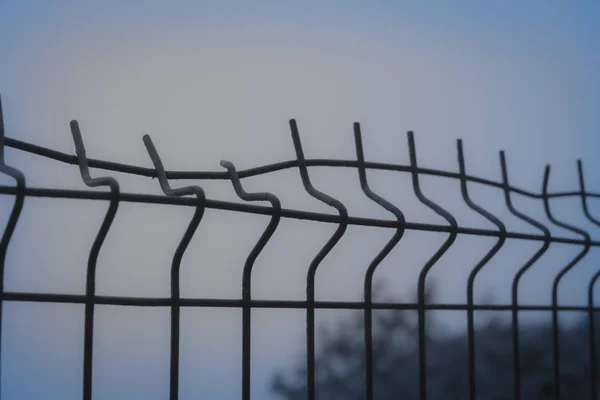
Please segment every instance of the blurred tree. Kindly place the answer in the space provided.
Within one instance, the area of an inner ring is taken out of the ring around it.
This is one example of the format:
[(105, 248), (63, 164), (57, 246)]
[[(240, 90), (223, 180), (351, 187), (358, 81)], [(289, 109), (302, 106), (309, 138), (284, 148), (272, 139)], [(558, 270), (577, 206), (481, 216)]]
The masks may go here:
[[(418, 358), (417, 354), (418, 336), (417, 313), (413, 311), (379, 310), (373, 313), (374, 392), (376, 400), (401, 399), (418, 399)], [(318, 338), (321, 344), (316, 360), (316, 384), (318, 400), (365, 399), (364, 356), (364, 337), (362, 312), (355, 318), (339, 322), (335, 330), (322, 330)], [(435, 336), (427, 335), (428, 399), (433, 400), (468, 399), (468, 378), (467, 373), (468, 351), (466, 334), (450, 335), (428, 314), (426, 332), (437, 332)], [(477, 328), (475, 336), (476, 349), (477, 399), (506, 400), (513, 399), (512, 326), (496, 318)], [(521, 395), (524, 400), (554, 399), (552, 330), (549, 323), (520, 327)], [(587, 313), (585, 319), (560, 333), (561, 357), (561, 394), (567, 399), (590, 399), (590, 358), (588, 338)], [(284, 400), (306, 400), (306, 370), (304, 357), (295, 370), (276, 373), (272, 381), (272, 391)], [(426, 302), (432, 303), (432, 291), (427, 291)], [(600, 326), (597, 318), (595, 324), (598, 330)]]

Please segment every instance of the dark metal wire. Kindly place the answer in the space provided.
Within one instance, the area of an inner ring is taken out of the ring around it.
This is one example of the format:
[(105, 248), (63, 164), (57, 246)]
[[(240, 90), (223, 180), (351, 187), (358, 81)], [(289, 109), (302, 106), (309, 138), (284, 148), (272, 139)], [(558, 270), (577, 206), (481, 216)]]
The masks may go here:
[(167, 179), (163, 164), (149, 135), (144, 135), (143, 140), (150, 157), (156, 169), (160, 185), (166, 196), (174, 196), (195, 195), (197, 200), (196, 209), (192, 218), (174, 254), (171, 269), (171, 295), (172, 299), (171, 310), (170, 366), (170, 400), (177, 400), (179, 396), (179, 352), (180, 308), (181, 304), (180, 295), (180, 266), (184, 253), (188, 246), (201, 220), (205, 210), (205, 194), (202, 188), (195, 185), (172, 189)]
[[(94, 200), (111, 200), (111, 193), (88, 191), (40, 188), (24, 187), (25, 197), (60, 198)], [(455, 232), (459, 234), (489, 237), (499, 237), (500, 233), (496, 230), (452, 226), (411, 222), (406, 222), (405, 229), (410, 230), (429, 232), (442, 232), (446, 233)], [(121, 192), (120, 202), (128, 202), (150, 204), (160, 204), (196, 207), (196, 200), (187, 198), (179, 198), (142, 194)], [(205, 208), (262, 215), (273, 215), (272, 207), (259, 206), (207, 199)], [(302, 220), (335, 224), (339, 225), (341, 218), (337, 215), (281, 208), (281, 217)], [(562, 243), (576, 245), (586, 245), (585, 241), (568, 237), (550, 236), (547, 240), (543, 235), (539, 235), (510, 231), (506, 233), (506, 238), (536, 241), (544, 241), (548, 240), (553, 243)], [(388, 220), (348, 216), (347, 221), (348, 225), (377, 227), (397, 229), (399, 223), (395, 220)], [(13, 187), (0, 186), (0, 194), (16, 194), (18, 190)], [(596, 240), (590, 243), (592, 247), (600, 247), (600, 241)]]
[[(548, 196), (544, 196), (544, 208), (548, 218), (554, 225), (570, 231), (582, 236), (586, 242), (582, 251), (577, 254), (577, 256), (562, 269), (558, 273), (553, 282), (552, 291), (552, 305), (555, 307), (558, 305), (558, 287), (561, 280), (588, 252), (590, 248), (589, 242), (590, 238), (589, 234), (582, 229), (557, 220), (551, 213)], [(554, 309), (552, 313), (553, 341), (553, 353), (554, 391), (555, 399), (560, 400), (561, 396), (560, 367), (560, 347), (559, 330), (558, 311)], [(550, 166), (546, 166), (543, 184), (543, 194), (547, 194), (550, 172)]]
[[(595, 323), (594, 319), (595, 315), (594, 304), (594, 287), (600, 275), (600, 270), (591, 277), (588, 289), (588, 304), (589, 308), (588, 312), (589, 326), (590, 365), (591, 398), (595, 400), (597, 399), (597, 379), (596, 342)], [(600, 221), (592, 216), (588, 209), (582, 162), (578, 159), (578, 171), (581, 194), (582, 206), (585, 215), (588, 220), (596, 226), (600, 227)]]
[[(15, 149), (74, 165), (78, 163), (76, 156), (50, 149), (11, 138), (5, 138), (5, 145)], [(93, 159), (88, 159), (89, 167), (141, 176), (156, 177), (157, 173), (155, 169)], [(166, 171), (167, 179), (229, 180), (226, 172), (214, 171)], [(298, 167), (298, 160), (291, 160), (238, 171), (240, 179), (256, 176)], [(333, 167), (358, 168), (358, 163), (354, 160), (308, 159), (303, 162), (306, 167)], [(414, 167), (387, 163), (365, 162), (365, 167), (371, 169), (395, 171), (412, 173)], [(461, 176), (457, 173), (427, 168), (417, 168), (418, 174), (436, 176), (461, 180)], [(470, 182), (478, 183), (497, 188), (504, 189), (503, 183), (468, 175), (463, 178)], [(542, 198), (541, 194), (514, 187), (509, 187), (509, 191), (531, 198)], [(565, 191), (548, 194), (549, 197), (561, 197), (580, 196), (579, 191)], [(585, 196), (600, 198), (600, 193), (590, 192)]]
[(425, 290), (426, 276), (435, 263), (439, 260), (455, 241), (457, 234), (455, 230), (457, 227), (457, 222), (451, 214), (435, 203), (423, 195), (419, 184), (418, 173), (416, 169), (417, 165), (416, 153), (413, 132), (408, 132), (408, 140), (410, 160), (413, 170), (412, 179), (414, 192), (418, 199), (425, 205), (444, 218), (450, 225), (454, 229), (442, 245), (423, 267), (419, 275), (418, 284), (418, 289), (419, 315), (418, 314), (419, 332), (419, 393), (422, 400), (426, 399), (427, 385), (426, 350), (425, 313)]
[(93, 300), (95, 295), (96, 281), (96, 269), (97, 259), (102, 245), (105, 239), (116, 214), (119, 203), (119, 186), (117, 181), (111, 177), (91, 178), (89, 171), (85, 149), (77, 120), (73, 120), (70, 125), (76, 151), (79, 161), (79, 167), (81, 176), (84, 183), (90, 187), (109, 186), (112, 196), (109, 207), (96, 237), (93, 243), (89, 257), (86, 276), (86, 293), (84, 339), (83, 382), (83, 400), (92, 400), (93, 352), (94, 312), (95, 304)]
[(540, 249), (518, 270), (513, 279), (511, 295), (512, 305), (512, 328), (513, 350), (513, 380), (514, 400), (520, 400), (520, 380), (521, 376), (520, 369), (519, 327), (519, 317), (518, 312), (523, 309), (518, 303), (518, 285), (523, 275), (549, 248), (551, 235), (549, 230), (541, 223), (515, 209), (510, 195), (508, 175), (504, 151), (500, 151), (500, 161), (503, 179), (505, 200), (508, 209), (514, 216), (543, 232), (543, 237), (544, 243)]
[(348, 224), (348, 214), (344, 205), (339, 201), (328, 195), (319, 191), (313, 187), (308, 174), (296, 121), (293, 119), (289, 121), (292, 137), (297, 159), (302, 182), (305, 189), (309, 195), (337, 210), (340, 218), (339, 226), (322, 249), (317, 254), (312, 261), (309, 267), (307, 275), (307, 286), (306, 290), (307, 300), (307, 320), (306, 324), (307, 340), (307, 394), (309, 400), (314, 400), (316, 395), (315, 378), (315, 324), (314, 319), (315, 309), (314, 305), (315, 301), (314, 289), (316, 272), (319, 265), (322, 261), (339, 241), (345, 232)]
[[(217, 307), (238, 308), (242, 309), (242, 399), (249, 400), (251, 384), (251, 309), (306, 309), (307, 359), (307, 398), (316, 398), (315, 365), (315, 309), (337, 309), (360, 310), (364, 312), (366, 399), (374, 397), (374, 372), (372, 322), (372, 310), (416, 310), (418, 314), (419, 395), (426, 400), (427, 390), (426, 346), (427, 342), (425, 310), (454, 310), (467, 311), (469, 399), (476, 399), (476, 383), (474, 311), (511, 311), (514, 372), (514, 398), (520, 400), (519, 311), (551, 311), (553, 316), (553, 335), (555, 398), (560, 396), (559, 346), (558, 311), (586, 312), (589, 317), (591, 392), (594, 399), (597, 392), (597, 371), (594, 316), (599, 307), (594, 306), (593, 290), (600, 273), (594, 274), (588, 285), (588, 306), (559, 306), (557, 296), (559, 282), (585, 255), (591, 247), (600, 247), (600, 241), (592, 241), (585, 231), (554, 219), (550, 211), (549, 198), (581, 196), (584, 214), (589, 221), (600, 227), (600, 222), (591, 216), (587, 204), (587, 197), (600, 197), (599, 193), (585, 192), (582, 166), (579, 162), (580, 191), (548, 193), (549, 168), (547, 168), (541, 194), (509, 186), (504, 153), (500, 153), (503, 181), (498, 182), (466, 175), (462, 142), (457, 142), (459, 173), (418, 168), (413, 133), (408, 133), (410, 166), (368, 162), (364, 158), (360, 124), (354, 123), (357, 160), (305, 160), (296, 122), (290, 119), (290, 127), (297, 159), (239, 171), (230, 162), (222, 161), (225, 172), (188, 171), (166, 171), (149, 136), (144, 135), (144, 142), (155, 168), (147, 168), (87, 158), (77, 122), (73, 121), (71, 126), (76, 152), (74, 156), (13, 139), (5, 138), (0, 101), (0, 172), (15, 178), (16, 186), (0, 186), (0, 194), (15, 194), (15, 202), (0, 244), (0, 336), (2, 327), (2, 302), (8, 301), (67, 303), (85, 305), (84, 372), (83, 399), (92, 399), (93, 333), (94, 305), (99, 304), (152, 307), (171, 307), (170, 372), (170, 399), (178, 399), (180, 307)], [(110, 206), (90, 251), (85, 295), (52, 294), (13, 292), (3, 290), (6, 252), (26, 196), (98, 200), (109, 200)], [(195, 207), (195, 212), (174, 254), (171, 266), (171, 296), (166, 298), (139, 298), (95, 295), (96, 260), (121, 201)], [(241, 299), (180, 298), (180, 264), (185, 251), (199, 225), (206, 208), (210, 208), (270, 216), (270, 222), (247, 257), (243, 271)], [(274, 233), (282, 217), (337, 224), (337, 229), (313, 259), (308, 269), (305, 301), (253, 300), (251, 296), (251, 274), (254, 263)], [(393, 228), (395, 233), (367, 267), (364, 283), (364, 302), (315, 301), (315, 279), (318, 266), (341, 239), (348, 225)], [(372, 302), (373, 276), (378, 266), (401, 239), (406, 230), (449, 233), (447, 239), (420, 271), (418, 285), (418, 299), (416, 303)], [(425, 287), (427, 274), (454, 242), (458, 234), (494, 237), (499, 240), (473, 268), (468, 278), (466, 304), (425, 304)], [(499, 305), (474, 304), (474, 285), (476, 276), (503, 245), (507, 238), (541, 242), (542, 246), (518, 271), (513, 279), (511, 304)], [(26, 188), (24, 174), (4, 164), (3, 145), (66, 163), (78, 164), (84, 183), (90, 187), (109, 186), (110, 192), (33, 188)], [(308, 174), (308, 166), (346, 167), (357, 168), (361, 187), (367, 197), (394, 215), (396, 220), (351, 217), (342, 203), (314, 188)], [(553, 283), (553, 300), (551, 305), (522, 305), (518, 303), (518, 285), (522, 276), (547, 250), (552, 242), (584, 246), (577, 256), (557, 274)], [(447, 225), (407, 222), (399, 209), (373, 192), (367, 182), (366, 169), (411, 172), (414, 193), (419, 200), (447, 221)], [(269, 193), (246, 193), (240, 179), (297, 167), (305, 189), (311, 196), (335, 209), (338, 215), (283, 209), (277, 197)], [(496, 226), (494, 230), (459, 227), (454, 217), (440, 206), (424, 196), (419, 186), (419, 174), (459, 179), (463, 199), (468, 206)], [(466, 189), (469, 182), (503, 189), (507, 207), (513, 215), (540, 230), (542, 234), (528, 234), (507, 231), (502, 221), (472, 201)], [(204, 191), (198, 186), (171, 189), (167, 179), (229, 179), (237, 195), (246, 202), (269, 201), (270, 207), (205, 199)], [(91, 167), (149, 177), (157, 177), (165, 196), (128, 193), (120, 193), (117, 182), (112, 178), (92, 178), (88, 172)], [(552, 236), (547, 227), (516, 210), (512, 204), (511, 193), (543, 200), (547, 216), (553, 224), (579, 234), (582, 239)], [(194, 194), (196, 199), (180, 197)]]
[(359, 177), (361, 188), (367, 197), (394, 215), (398, 222), (398, 227), (395, 233), (380, 252), (376, 256), (370, 264), (365, 275), (364, 288), (365, 312), (364, 311), (365, 359), (366, 397), (369, 400), (373, 400), (373, 354), (372, 331), (372, 283), (374, 274), (377, 267), (392, 250), (401, 239), (405, 230), (405, 218), (402, 212), (395, 206), (372, 191), (368, 185), (364, 163), (364, 157), (361, 131), (359, 122), (354, 124), (355, 145), (357, 156)]
[(234, 165), (228, 161), (224, 160), (220, 163), (227, 170), (236, 193), (243, 201), (267, 201), (271, 203), (274, 212), (267, 227), (250, 253), (246, 260), (243, 271), (242, 292), (243, 309), (242, 334), (243, 338), (242, 351), (242, 396), (243, 400), (250, 400), (251, 378), (250, 372), (251, 368), (251, 274), (253, 266), (259, 254), (264, 248), (276, 229), (280, 220), (281, 204), (279, 199), (274, 195), (270, 193), (249, 193), (244, 190)]
[[(25, 177), (20, 171), (5, 164), (4, 155), (4, 144), (5, 140), (4, 123), (1, 96), (0, 98), (0, 173), (7, 175), (14, 179), (16, 184), (15, 196), (15, 201), (8, 221), (5, 228), (0, 241), (0, 296), (4, 297), (4, 285), (5, 263), (8, 246), (13, 234), (24, 203), (25, 193)], [(0, 389), (2, 385), (1, 365), (2, 355), (3, 299), (0, 299)]]
[[(504, 244), (506, 237), (506, 229), (504, 224), (496, 217), (476, 204), (471, 200), (467, 190), (467, 183), (466, 179), (461, 179), (461, 193), (466, 204), (473, 210), (485, 218), (496, 226), (500, 234), (497, 242), (476, 265), (471, 271), (468, 278), (467, 293), (467, 304), (471, 307), (474, 303), (474, 285), (475, 277), (487, 263), (500, 249)], [(475, 356), (474, 312), (471, 308), (467, 313), (467, 319), (468, 361), (469, 385), (469, 399), (475, 400), (476, 396), (476, 379)], [(462, 141), (458, 139), (457, 146), (460, 174), (465, 176), (465, 166)]]
[[(442, 310), (465, 311), (472, 309), (476, 311), (509, 311), (513, 310), (524, 311), (551, 311), (556, 308), (550, 305), (520, 305), (516, 307), (511, 304), (476, 304), (470, 307), (466, 304), (454, 303), (426, 303), (423, 307), (427, 310)], [(19, 292), (5, 291), (2, 296), (4, 301), (34, 302), (45, 302), (67, 304), (86, 304), (86, 295)], [(174, 303), (170, 297), (129, 297), (96, 295), (94, 299), (95, 304), (123, 306), (156, 307), (171, 307)], [(180, 298), (178, 304), (183, 307), (243, 308), (244, 302), (240, 299), (206, 298)], [(304, 300), (251, 300), (251, 308), (284, 309), (306, 309), (308, 302)], [(365, 302), (329, 301), (314, 301), (314, 309), (335, 310), (339, 309), (352, 310), (365, 310)], [(373, 302), (371, 307), (375, 310), (417, 310), (422, 307), (417, 303), (379, 302)], [(589, 312), (589, 306), (556, 306), (557, 311)], [(600, 306), (594, 306), (593, 311), (600, 311)]]

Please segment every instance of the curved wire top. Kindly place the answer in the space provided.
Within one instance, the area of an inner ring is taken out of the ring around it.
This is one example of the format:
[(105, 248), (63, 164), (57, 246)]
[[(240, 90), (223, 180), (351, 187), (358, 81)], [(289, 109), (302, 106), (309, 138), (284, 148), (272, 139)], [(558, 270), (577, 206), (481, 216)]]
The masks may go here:
[(588, 220), (589, 220), (596, 225), (600, 227), (600, 220), (593, 217), (589, 211), (587, 203), (587, 199), (588, 195), (585, 191), (585, 187), (583, 171), (582, 161), (578, 159), (577, 165), (578, 163), (578, 168), (580, 187), (580, 193), (582, 200), (582, 204), (584, 213)]
[[(461, 179), (461, 191), (463, 199), (468, 206), (475, 211), (481, 215), (489, 221), (495, 225), (502, 234), (506, 233), (506, 228), (504, 224), (499, 219), (489, 212), (473, 202), (470, 197), (467, 188), (467, 183), (466, 179)], [(464, 177), (466, 175), (465, 168), (464, 154), (463, 149), (462, 140), (458, 139), (457, 142), (457, 148), (460, 174)]]
[(346, 208), (341, 202), (326, 194), (314, 188), (310, 180), (308, 173), (303, 151), (296, 122), (293, 118), (289, 122), (294, 146), (298, 162), (301, 179), (305, 189), (310, 195), (332, 207), (336, 208), (341, 215), (346, 216), (348, 215)]
[(243, 188), (235, 167), (230, 161), (222, 160), (219, 164), (227, 169), (229, 175), (236, 194), (243, 200), (248, 201), (267, 201), (271, 203), (274, 211), (269, 224), (252, 250), (247, 258), (243, 272), (243, 292), (245, 296), (249, 296), (250, 290), (251, 269), (256, 259), (267, 243), (273, 234), (279, 223), (281, 216), (281, 201), (273, 194), (264, 192), (260, 193), (248, 193)]
[(233, 163), (229, 161), (225, 160), (221, 160), (220, 165), (226, 169), (236, 193), (240, 198), (246, 201), (268, 201), (272, 204), (274, 209), (279, 210), (281, 209), (281, 204), (279, 199), (273, 194), (265, 192), (254, 193), (250, 193), (246, 192), (243, 188), (237, 171)]
[(79, 126), (78, 121), (72, 120), (70, 123), (71, 132), (73, 137), (76, 152), (79, 162), (79, 167), (81, 176), (85, 184), (90, 187), (105, 186), (110, 186), (111, 191), (118, 192), (119, 190), (119, 185), (115, 178), (109, 177), (104, 177), (92, 178), (90, 174), (86, 153)]
[(395, 216), (400, 224), (404, 225), (405, 221), (404, 214), (394, 205), (372, 191), (367, 182), (366, 172), (362, 140), (360, 125), (357, 121), (354, 125), (355, 143), (358, 165), (358, 171), (361, 188), (367, 197), (372, 200)]
[(545, 169), (543, 184), (542, 194), (544, 199), (544, 204), (545, 210), (549, 220), (554, 224), (562, 228), (578, 234), (582, 236), (586, 241), (590, 242), (590, 236), (585, 230), (555, 219), (550, 210), (549, 201), (547, 194), (548, 192), (548, 186), (551, 167), (548, 164)]
[(415, 194), (420, 201), (446, 220), (451, 225), (452, 229), (457, 227), (457, 223), (455, 219), (451, 214), (435, 203), (426, 197), (425, 197), (420, 188), (417, 170), (417, 162), (415, 144), (413, 131), (408, 132), (409, 153), (411, 165), (413, 169), (412, 177), (413, 187)]
[(161, 188), (166, 195), (171, 196), (181, 196), (194, 194), (199, 198), (205, 199), (205, 194), (202, 188), (196, 185), (187, 186), (173, 189), (169, 184), (164, 166), (152, 141), (149, 135), (145, 134), (143, 137), (143, 141), (150, 157), (156, 169), (156, 172)]
[(508, 177), (505, 155), (504, 151), (500, 151), (500, 159), (503, 181), (505, 200), (507, 207), (512, 214), (516, 216), (520, 219), (526, 222), (540, 230), (543, 234), (545, 238), (549, 239), (551, 236), (550, 232), (544, 225), (530, 217), (520, 212), (514, 207), (510, 194), (510, 187)]

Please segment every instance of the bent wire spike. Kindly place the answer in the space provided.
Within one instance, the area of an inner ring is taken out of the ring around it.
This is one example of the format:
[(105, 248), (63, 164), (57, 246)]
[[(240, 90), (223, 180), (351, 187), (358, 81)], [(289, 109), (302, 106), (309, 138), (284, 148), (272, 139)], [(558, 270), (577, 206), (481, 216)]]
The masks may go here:
[(364, 296), (365, 302), (364, 319), (365, 362), (366, 394), (367, 400), (373, 400), (373, 350), (372, 327), (372, 283), (375, 270), (383, 260), (392, 250), (401, 239), (405, 231), (405, 218), (402, 212), (395, 206), (372, 191), (369, 186), (367, 181), (360, 125), (357, 121), (354, 125), (355, 144), (358, 164), (358, 171), (361, 188), (367, 197), (394, 215), (399, 223), (396, 232), (371, 262), (366, 272), (364, 283)]
[(316, 395), (315, 388), (315, 351), (314, 338), (315, 334), (314, 319), (315, 297), (314, 292), (316, 270), (322, 261), (339, 241), (345, 232), (348, 224), (348, 212), (344, 205), (339, 201), (319, 191), (313, 187), (309, 177), (296, 122), (293, 118), (289, 122), (300, 173), (303, 185), (305, 189), (311, 196), (324, 203), (334, 208), (338, 211), (340, 218), (340, 222), (337, 229), (321, 250), (319, 251), (310, 264), (307, 277), (307, 380), (308, 400), (314, 400)]
[(171, 295), (172, 299), (171, 314), (170, 368), (170, 400), (177, 400), (179, 395), (178, 391), (179, 371), (179, 338), (180, 316), (180, 266), (183, 255), (193, 236), (201, 220), (205, 210), (206, 204), (205, 194), (202, 188), (196, 185), (183, 187), (174, 189), (170, 187), (163, 164), (149, 135), (143, 135), (143, 141), (150, 157), (155, 167), (159, 183), (166, 196), (173, 196), (196, 195), (198, 202), (194, 214), (174, 254), (171, 267)]
[(551, 234), (547, 227), (530, 217), (518, 211), (513, 205), (510, 193), (511, 189), (509, 184), (508, 175), (504, 151), (500, 151), (500, 160), (503, 183), (504, 195), (506, 204), (511, 214), (543, 232), (544, 238), (544, 243), (540, 249), (518, 270), (513, 279), (511, 291), (512, 313), (512, 328), (513, 350), (513, 383), (514, 391), (513, 396), (515, 400), (520, 400), (520, 360), (519, 337), (518, 300), (518, 286), (523, 274), (549, 249)]
[(450, 235), (436, 252), (427, 262), (421, 270), (418, 280), (418, 305), (419, 337), (418, 341), (419, 347), (419, 389), (420, 399), (426, 399), (427, 384), (426, 353), (425, 316), (425, 306), (424, 302), (425, 292), (425, 283), (426, 277), (429, 271), (433, 266), (451, 246), (456, 239), (458, 226), (454, 217), (440, 206), (424, 196), (420, 188), (418, 176), (418, 170), (415, 145), (413, 132), (409, 130), (408, 135), (409, 154), (410, 158), (413, 189), (417, 198), (422, 203), (442, 217), (449, 223), (451, 228)]
[(119, 203), (119, 184), (114, 178), (108, 177), (92, 178), (90, 175), (86, 153), (78, 122), (74, 119), (70, 124), (70, 126), (81, 176), (84, 183), (89, 187), (109, 186), (112, 196), (109, 207), (96, 237), (94, 241), (89, 255), (86, 276), (86, 299), (85, 310), (84, 343), (83, 386), (83, 400), (92, 400), (93, 337), (94, 329), (94, 311), (95, 305), (94, 301), (96, 282), (96, 269), (97, 259), (102, 245), (105, 239), (116, 214)]
[(554, 387), (555, 399), (559, 400), (561, 398), (560, 387), (560, 347), (558, 317), (558, 286), (561, 280), (588, 252), (591, 246), (589, 234), (584, 230), (555, 219), (550, 210), (548, 191), (548, 187), (550, 171), (550, 166), (548, 165), (545, 170), (542, 193), (545, 211), (548, 218), (554, 225), (570, 231), (582, 236), (586, 242), (582, 251), (578, 253), (576, 257), (563, 268), (554, 279), (552, 289), (552, 314), (553, 336), (554, 381)]
[(475, 400), (476, 396), (476, 380), (475, 355), (474, 314), (473, 307), (474, 301), (473, 297), (475, 277), (487, 263), (500, 249), (504, 245), (506, 237), (506, 227), (499, 219), (472, 201), (468, 193), (463, 148), (460, 138), (457, 142), (457, 147), (460, 175), (461, 191), (463, 199), (469, 207), (495, 225), (498, 229), (500, 234), (496, 243), (471, 271), (468, 278), (467, 291), (467, 300), (468, 310), (467, 309), (468, 346), (469, 399)]
[[(3, 302), (4, 286), (5, 263), (8, 246), (13, 234), (24, 203), (26, 182), (24, 174), (18, 170), (5, 164), (4, 155), (4, 123), (1, 96), (0, 98), (0, 173), (7, 175), (14, 179), (16, 184), (16, 190), (15, 201), (7, 223), (0, 241), (0, 328), (0, 365), (1, 363), (2, 347), (1, 349), (2, 339)], [(1, 386), (1, 368), (0, 370), (0, 388)]]
[(243, 201), (267, 201), (271, 203), (273, 209), (273, 213), (270, 222), (247, 258), (243, 269), (242, 290), (243, 309), (242, 356), (242, 399), (246, 400), (250, 400), (251, 377), (250, 372), (251, 358), (251, 274), (253, 266), (259, 254), (264, 248), (276, 229), (280, 221), (281, 215), (281, 204), (279, 199), (274, 195), (270, 193), (249, 193), (244, 190), (235, 167), (230, 161), (222, 160), (219, 164), (226, 169), (236, 193)]
[[(588, 286), (588, 308), (589, 330), (590, 362), (590, 370), (591, 392), (593, 400), (597, 398), (597, 372), (596, 349), (595, 317), (594, 306), (594, 286), (600, 276), (600, 271), (597, 271), (592, 277)], [(596, 226), (600, 227), (600, 221), (593, 217), (589, 211), (587, 203), (587, 195), (585, 187), (582, 162), (578, 159), (578, 171), (580, 187), (580, 192), (584, 214), (588, 220)]]

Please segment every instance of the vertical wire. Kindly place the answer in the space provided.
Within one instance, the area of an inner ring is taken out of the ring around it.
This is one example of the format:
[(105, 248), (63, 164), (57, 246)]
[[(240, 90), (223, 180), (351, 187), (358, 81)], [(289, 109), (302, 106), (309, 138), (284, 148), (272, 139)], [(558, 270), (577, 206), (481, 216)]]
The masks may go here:
[(500, 161), (503, 180), (503, 185), (505, 201), (508, 209), (514, 216), (542, 231), (544, 238), (544, 243), (540, 249), (518, 270), (513, 279), (511, 293), (513, 355), (513, 396), (515, 400), (520, 400), (521, 396), (520, 390), (521, 384), (520, 361), (519, 326), (518, 287), (520, 280), (525, 272), (546, 252), (550, 244), (550, 232), (544, 225), (530, 217), (518, 211), (513, 205), (510, 193), (510, 188), (506, 163), (505, 155), (502, 150), (500, 153)]
[(398, 222), (398, 226), (396, 232), (372, 261), (368, 268), (365, 276), (364, 287), (365, 308), (364, 313), (365, 368), (366, 388), (366, 400), (373, 400), (374, 391), (373, 378), (373, 354), (372, 331), (372, 283), (374, 274), (377, 267), (396, 245), (401, 239), (405, 230), (405, 218), (402, 212), (396, 207), (372, 191), (369, 186), (367, 181), (362, 142), (362, 137), (359, 123), (355, 123), (354, 128), (355, 144), (357, 156), (359, 177), (361, 188), (367, 197), (388, 211), (394, 214)]
[(472, 209), (492, 223), (498, 228), (500, 235), (497, 242), (492, 248), (478, 263), (472, 270), (468, 277), (467, 294), (467, 311), (468, 333), (468, 364), (469, 386), (469, 400), (475, 400), (476, 396), (476, 380), (475, 355), (474, 309), (473, 311), (474, 299), (474, 282), (476, 276), (490, 259), (497, 253), (504, 244), (506, 237), (506, 229), (504, 224), (496, 217), (473, 202), (468, 194), (462, 141), (458, 140), (457, 145), (461, 187), (461, 193), (466, 204)]
[(337, 229), (324, 246), (317, 254), (312, 261), (307, 274), (307, 284), (306, 288), (307, 302), (307, 321), (306, 325), (307, 339), (307, 399), (314, 400), (316, 396), (315, 371), (315, 295), (314, 291), (316, 271), (319, 265), (322, 261), (329, 253), (342, 237), (346, 230), (348, 222), (348, 215), (347, 210), (341, 202), (319, 191), (312, 186), (304, 157), (296, 121), (292, 119), (289, 121), (299, 169), (304, 188), (311, 196), (337, 210), (340, 218), (340, 222)]
[[(588, 306), (589, 332), (590, 362), (590, 373), (591, 399), (596, 400), (597, 398), (597, 366), (595, 321), (594, 300), (594, 286), (600, 276), (600, 272), (596, 272), (592, 277), (588, 286)], [(593, 217), (589, 211), (587, 203), (587, 194), (585, 189), (585, 185), (582, 162), (578, 159), (578, 171), (580, 187), (580, 192), (584, 214), (589, 221), (595, 225), (600, 227), (600, 221)]]
[(5, 268), (5, 263), (8, 246), (12, 237), (24, 203), (26, 182), (24, 174), (20, 171), (5, 164), (4, 157), (4, 125), (1, 96), (0, 99), (0, 173), (7, 175), (15, 180), (17, 190), (12, 210), (0, 241), (0, 399), (2, 396), (2, 376), (1, 372), (2, 356), (3, 301)]
[(425, 400), (427, 393), (426, 343), (425, 322), (425, 285), (426, 277), (429, 271), (433, 266), (451, 246), (455, 240), (457, 235), (457, 223), (455, 219), (451, 214), (435, 203), (424, 196), (421, 191), (419, 183), (416, 153), (413, 132), (408, 132), (408, 139), (410, 160), (411, 164), (413, 188), (418, 199), (424, 204), (446, 220), (452, 228), (450, 234), (443, 244), (421, 269), (418, 282), (418, 317), (419, 351), (418, 355), (419, 365), (419, 394), (421, 400)]
[(249, 193), (244, 190), (234, 165), (231, 162), (223, 160), (220, 164), (228, 170), (229, 175), (236, 194), (244, 201), (268, 201), (272, 204), (273, 213), (270, 221), (267, 227), (251, 251), (246, 260), (243, 271), (242, 288), (242, 301), (243, 299), (242, 319), (242, 400), (250, 400), (251, 394), (251, 283), (251, 275), (253, 266), (257, 258), (268, 242), (275, 231), (280, 221), (281, 213), (281, 204), (279, 199), (274, 195), (270, 193)]
[(143, 140), (149, 155), (155, 167), (159, 183), (164, 193), (168, 196), (180, 196), (194, 194), (197, 199), (197, 205), (195, 211), (185, 232), (175, 251), (171, 266), (171, 326), (170, 349), (170, 400), (177, 400), (179, 396), (179, 349), (180, 327), (180, 309), (181, 305), (180, 292), (180, 266), (182, 258), (194, 234), (202, 219), (206, 206), (206, 200), (204, 190), (198, 186), (189, 186), (180, 188), (172, 189), (169, 184), (163, 164), (154, 145), (149, 135), (144, 135)]
[(588, 252), (591, 246), (591, 242), (589, 234), (582, 229), (557, 220), (553, 216), (550, 209), (548, 193), (548, 185), (550, 173), (550, 166), (547, 166), (545, 170), (542, 193), (542, 197), (544, 201), (544, 207), (547, 217), (553, 224), (557, 226), (575, 233), (583, 237), (586, 243), (581, 251), (565, 267), (561, 269), (553, 281), (552, 290), (552, 313), (553, 341), (554, 389), (555, 399), (560, 400), (561, 396), (560, 367), (560, 345), (558, 313), (558, 287), (561, 280)]
[(94, 241), (88, 258), (88, 262), (86, 274), (86, 292), (84, 334), (83, 380), (83, 400), (92, 400), (93, 362), (93, 345), (95, 297), (96, 279), (96, 271), (97, 259), (101, 248), (116, 214), (119, 203), (119, 186), (117, 181), (111, 177), (93, 178), (90, 176), (85, 149), (77, 121), (71, 121), (71, 130), (75, 145), (81, 175), (84, 182), (88, 187), (109, 186), (113, 196), (110, 201), (109, 207)]
[(183, 255), (189, 244), (202, 218), (205, 209), (203, 197), (198, 197), (198, 205), (181, 241), (178, 246), (174, 255), (171, 267), (171, 295), (173, 303), (171, 309), (171, 344), (170, 349), (171, 353), (170, 374), (170, 400), (177, 400), (179, 395), (179, 349), (180, 327), (180, 307), (181, 303), (180, 294), (180, 266)]

